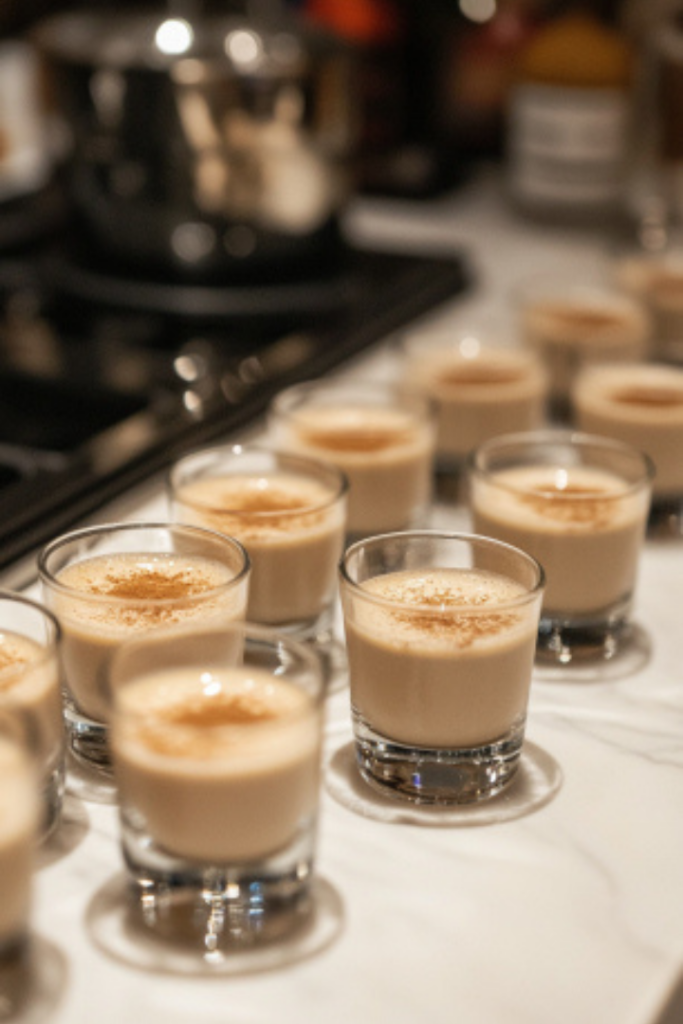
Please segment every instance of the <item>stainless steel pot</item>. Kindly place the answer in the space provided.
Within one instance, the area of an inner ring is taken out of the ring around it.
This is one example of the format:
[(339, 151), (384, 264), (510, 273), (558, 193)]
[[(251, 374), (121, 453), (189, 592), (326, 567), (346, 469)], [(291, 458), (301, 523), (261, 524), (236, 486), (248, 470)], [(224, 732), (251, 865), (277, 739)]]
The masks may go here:
[(80, 11), (55, 16), (38, 25), (33, 39), (45, 63), (54, 98), (68, 132), (65, 178), (73, 210), (99, 248), (132, 266), (201, 280), (259, 274), (314, 262), (339, 244), (339, 219), (353, 186), (352, 173), (356, 128), (352, 56), (336, 42), (290, 21), (262, 26), (243, 15), (182, 18), (157, 13)]

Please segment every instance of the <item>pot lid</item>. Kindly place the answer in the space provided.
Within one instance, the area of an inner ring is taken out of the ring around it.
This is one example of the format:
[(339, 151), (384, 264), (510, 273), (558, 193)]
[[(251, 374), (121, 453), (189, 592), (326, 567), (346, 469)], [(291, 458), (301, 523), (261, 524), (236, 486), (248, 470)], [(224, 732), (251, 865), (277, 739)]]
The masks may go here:
[(304, 35), (310, 34), (291, 24), (262, 26), (244, 16), (196, 16), (191, 19), (161, 12), (139, 12), (79, 11), (62, 14), (46, 19), (36, 27), (33, 37), (38, 49), (58, 60), (120, 70), (132, 68), (165, 71), (181, 60), (192, 59), (208, 67), (219, 65), (223, 73), (231, 69), (236, 75), (277, 76), (285, 74), (290, 77), (303, 71), (307, 63), (307, 48), (304, 44)]

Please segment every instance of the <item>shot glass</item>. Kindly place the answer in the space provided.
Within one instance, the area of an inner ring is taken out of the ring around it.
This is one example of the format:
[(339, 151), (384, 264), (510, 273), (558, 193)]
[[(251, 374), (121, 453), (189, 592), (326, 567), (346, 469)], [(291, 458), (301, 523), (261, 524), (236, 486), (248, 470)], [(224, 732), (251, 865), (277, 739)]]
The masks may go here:
[(62, 710), (62, 694), (60, 656), (61, 631), (55, 616), (37, 601), (10, 591), (0, 590), (0, 714), (15, 718), (27, 737), (39, 772), (42, 804), (41, 834), (44, 838), (58, 825), (63, 801), (65, 769), (65, 737)]
[(38, 567), (45, 601), (59, 621), (62, 631), (62, 657), (65, 680), (64, 709), (68, 742), (73, 753), (86, 765), (110, 771), (106, 685), (109, 658), (123, 641), (138, 633), (163, 628), (194, 629), (213, 624), (225, 625), (245, 616), (250, 565), (245, 549), (236, 540), (204, 528), (168, 523), (114, 523), (76, 531), (55, 539), (39, 554)]
[(509, 785), (518, 767), (522, 749), (544, 581), (543, 570), (531, 556), (502, 542), (472, 535), (417, 531), (378, 536), (357, 542), (346, 551), (340, 569), (356, 756), (361, 776), (376, 790), (419, 804), (457, 804), (486, 800)]
[(683, 368), (668, 365), (651, 363), (596, 367), (579, 374), (572, 391), (573, 419), (579, 430), (614, 438), (646, 452), (652, 460), (655, 469), (648, 532), (655, 536), (680, 536), (683, 532)]
[(407, 396), (389, 385), (346, 382), (325, 383), (312, 381), (285, 389), (272, 402), (268, 424), (277, 447), (331, 462), (344, 472), (349, 482), (347, 532), (352, 537), (424, 525), (431, 504), (435, 435), (433, 418), (429, 403), (419, 396)]
[(432, 403), (436, 421), (436, 462), (438, 471), (458, 474), (464, 470), (467, 454), (486, 440), (499, 434), (539, 428), (545, 419), (548, 381), (545, 369), (538, 355), (528, 349), (515, 348), (498, 343), (475, 329), (462, 328), (451, 332), (417, 333), (404, 339), (401, 348), (401, 385), (408, 391), (422, 395)]
[(652, 338), (651, 353), (654, 358), (679, 362), (683, 361), (683, 246), (677, 245), (652, 251), (641, 249), (623, 252), (614, 256), (613, 273), (615, 283), (644, 304), (650, 314), (652, 325)]
[(262, 625), (275, 626), (301, 639), (323, 640), (331, 634), (336, 594), (336, 573), (345, 538), (347, 481), (342, 473), (332, 465), (263, 447), (237, 445), (208, 449), (188, 455), (173, 466), (168, 479), (171, 513), (174, 520), (203, 525), (240, 539), (250, 556), (251, 570), (247, 619)]
[(552, 416), (563, 421), (568, 416), (570, 391), (576, 375), (581, 368), (596, 362), (635, 361), (647, 357), (652, 331), (650, 316), (640, 300), (606, 281), (598, 283), (565, 277), (541, 276), (519, 288), (515, 298), (521, 342), (540, 356), (546, 367), (549, 379), (549, 399)]
[[(10, 970), (17, 957), (25, 950), (29, 937), (36, 848), (44, 828), (44, 810), (41, 798), (41, 767), (32, 747), (28, 723), (17, 718), (15, 714), (0, 706), (0, 980), (4, 977), (5, 970)], [(3, 1012), (9, 1010), (8, 1020), (12, 1018), (13, 1006), (5, 1007), (3, 999)]]
[(285, 938), (306, 919), (311, 909), (320, 783), (324, 688), (320, 659), (312, 648), (267, 627), (238, 623), (196, 634), (149, 634), (122, 646), (112, 661), (110, 677), (112, 747), (119, 797), (122, 850), (133, 895), (145, 925), (162, 940), (183, 942), (212, 964), (232, 951)]
[(474, 452), (470, 461), (470, 496), (474, 530), (517, 546), (533, 555), (545, 569), (547, 581), (540, 624), (538, 657), (562, 666), (583, 659), (612, 659), (631, 636), (631, 610), (641, 550), (650, 504), (653, 467), (650, 459), (638, 450), (612, 439), (564, 430), (506, 435), (489, 441)]

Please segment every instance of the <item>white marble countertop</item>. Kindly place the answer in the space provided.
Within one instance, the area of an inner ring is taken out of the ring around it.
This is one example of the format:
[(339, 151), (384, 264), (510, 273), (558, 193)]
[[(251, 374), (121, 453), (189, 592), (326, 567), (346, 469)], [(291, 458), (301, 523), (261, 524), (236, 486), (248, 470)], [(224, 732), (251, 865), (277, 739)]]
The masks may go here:
[[(70, 1024), (185, 1024), (301, 1024), (365, 1022), (372, 1024), (474, 1024), (675, 1024), (683, 1019), (683, 996), (678, 988), (683, 958), (683, 663), (678, 644), (683, 602), (683, 541), (648, 542), (643, 555), (635, 612), (639, 641), (634, 665), (585, 682), (534, 680), (522, 771), (509, 793), (488, 805), (441, 814), (407, 810), (365, 795), (350, 769), (348, 691), (342, 688), (330, 697), (319, 856), (320, 946), (311, 952), (283, 949), (282, 963), (270, 970), (212, 977), (175, 974), (127, 962), (116, 941), (115, 898), (123, 867), (118, 850), (116, 808), (106, 794), (95, 799), (75, 772), (70, 775), (63, 827), (42, 852), (33, 915), (35, 990), (20, 1019)], [(389, 202), (360, 207), (352, 219), (354, 229), (405, 249), (469, 252), (480, 282), (471, 294), (442, 308), (432, 319), (448, 325), (469, 312), (506, 319), (511, 288), (532, 271), (600, 267), (606, 241), (598, 235), (566, 234), (517, 221), (492, 183), (484, 179), (426, 207)], [(153, 481), (102, 513), (106, 519), (165, 517), (159, 481)], [(369, 375), (391, 373), (390, 343), (357, 360), (343, 373)], [(462, 508), (438, 509), (436, 520), (458, 528), (468, 521)]]

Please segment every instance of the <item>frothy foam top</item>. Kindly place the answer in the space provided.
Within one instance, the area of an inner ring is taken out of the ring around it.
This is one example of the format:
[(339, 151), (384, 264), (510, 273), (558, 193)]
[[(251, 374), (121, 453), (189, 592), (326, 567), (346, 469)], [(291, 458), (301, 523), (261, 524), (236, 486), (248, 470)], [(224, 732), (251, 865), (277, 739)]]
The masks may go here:
[(648, 323), (645, 313), (629, 305), (606, 301), (604, 306), (589, 300), (582, 302), (578, 299), (539, 300), (529, 304), (526, 315), (529, 321), (542, 331), (546, 339), (560, 342), (590, 344), (592, 340), (598, 340), (602, 343), (616, 343), (644, 339), (648, 331)]
[(417, 640), (445, 641), (461, 649), (513, 631), (522, 623), (524, 617), (521, 612), (505, 607), (525, 596), (525, 587), (508, 577), (477, 569), (435, 569), (422, 571), (402, 571), (371, 578), (361, 584), (362, 589), (392, 604), (358, 608), (358, 616), (370, 631), (391, 632), (394, 643), (401, 644)]
[(292, 474), (252, 475), (241, 474), (201, 478), (179, 488), (175, 497), (181, 504), (200, 510), (203, 523), (244, 540), (273, 534), (305, 531), (326, 522), (330, 516), (330, 506), (335, 497), (335, 493), (321, 482)]
[(480, 386), (517, 384), (526, 377), (522, 368), (470, 361), (443, 367), (437, 372), (436, 377), (437, 382), (445, 386)]
[(679, 390), (665, 386), (658, 387), (652, 384), (642, 384), (622, 387), (614, 390), (610, 396), (613, 401), (621, 404), (641, 406), (652, 409), (669, 409), (673, 407), (683, 406), (683, 389)]
[(646, 365), (616, 365), (595, 367), (581, 375), (576, 385), (573, 401), (578, 408), (608, 416), (616, 422), (624, 421), (650, 423), (680, 431), (683, 418), (683, 370), (672, 366), (651, 363)]
[(339, 454), (372, 454), (413, 444), (420, 424), (416, 417), (407, 410), (338, 406), (334, 407), (299, 410), (293, 414), (293, 425), (299, 439), (305, 445)]
[[(219, 590), (235, 578), (235, 572), (221, 563), (201, 557), (187, 557), (165, 553), (151, 554), (120, 553), (93, 557), (68, 566), (58, 574), (58, 582), (76, 593), (70, 597), (59, 596), (60, 611), (82, 620), (125, 631), (170, 624), (187, 619), (198, 613), (204, 615), (211, 603), (224, 608), (227, 598)], [(93, 601), (79, 600), (78, 595), (93, 597)], [(206, 600), (198, 603), (193, 599), (206, 594)]]
[(562, 467), (558, 466), (523, 466), (497, 472), (492, 477), (494, 484), (507, 488), (518, 504), (531, 511), (538, 520), (552, 521), (556, 524), (582, 529), (606, 528), (616, 520), (623, 511), (616, 499), (621, 498), (631, 489), (629, 483), (617, 475), (601, 469), (587, 466)]
[(299, 724), (303, 718), (310, 718), (314, 705), (308, 694), (291, 683), (258, 669), (237, 667), (215, 670), (182, 668), (144, 675), (121, 690), (118, 696), (119, 709), (126, 717), (121, 727), (151, 754), (203, 762), (237, 760), (244, 756), (264, 756), (273, 745), (281, 728)]
[(31, 639), (9, 631), (0, 632), (0, 691), (10, 686), (15, 682), (17, 677), (26, 666), (41, 661), (46, 656), (46, 649)]

